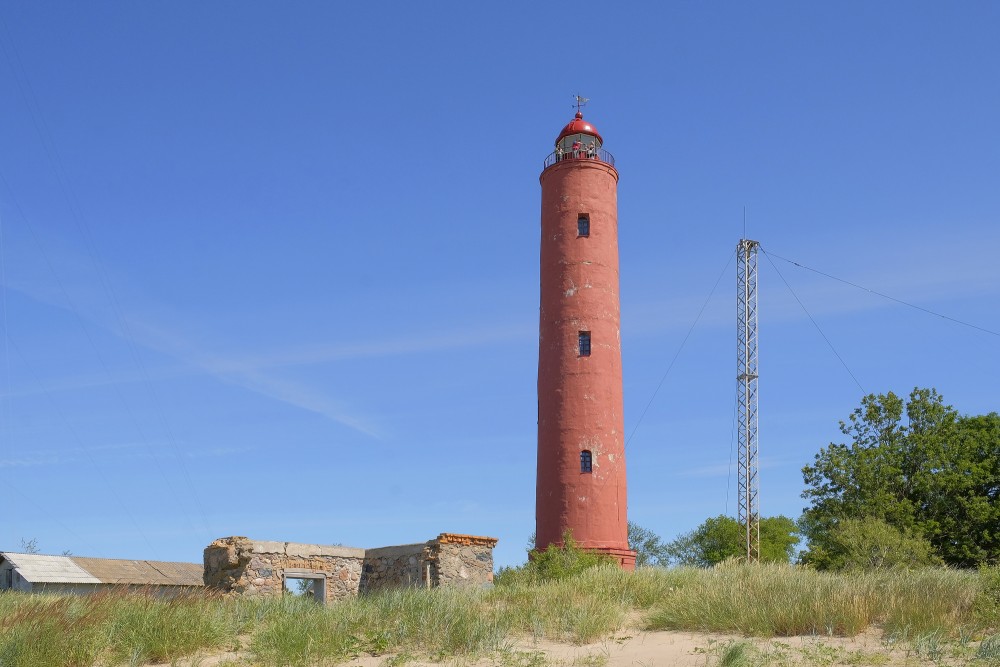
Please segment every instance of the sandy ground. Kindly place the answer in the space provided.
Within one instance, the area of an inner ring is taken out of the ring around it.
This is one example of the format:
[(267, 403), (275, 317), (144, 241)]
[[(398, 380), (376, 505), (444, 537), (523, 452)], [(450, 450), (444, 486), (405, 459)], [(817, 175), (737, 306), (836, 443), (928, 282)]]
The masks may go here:
[[(885, 665), (889, 666), (962, 665), (968, 662), (969, 656), (941, 654), (932, 656), (911, 646), (888, 646), (875, 631), (851, 638), (829, 637), (787, 637), (767, 639), (747, 639), (735, 636), (702, 633), (623, 631), (605, 640), (585, 645), (576, 645), (546, 641), (521, 640), (508, 650), (472, 663), (460, 659), (435, 662), (420, 658), (403, 660), (391, 655), (362, 657), (343, 663), (344, 667), (440, 667), (445, 664), (467, 667), (709, 667), (719, 664), (723, 650), (735, 642), (749, 642), (757, 650), (755, 664), (782, 666), (807, 665), (834, 667), (841, 665)], [(242, 667), (253, 664), (248, 655), (235, 652), (197, 657), (189, 661), (178, 661), (178, 667)]]
[[(692, 667), (718, 664), (723, 649), (734, 642), (749, 642), (763, 653), (771, 654), (774, 664), (820, 664), (824, 665), (888, 663), (888, 652), (877, 636), (864, 635), (850, 639), (838, 638), (796, 637), (772, 639), (748, 639), (736, 636), (699, 633), (662, 631), (626, 633), (598, 643), (580, 646), (541, 642), (536, 649), (543, 651), (552, 663), (570, 666), (591, 667)], [(857, 662), (862, 655), (874, 655), (878, 653), (886, 654), (887, 658), (874, 658), (868, 662)], [(532, 650), (528, 644), (521, 650)], [(842, 662), (835, 661), (835, 657), (843, 658)]]

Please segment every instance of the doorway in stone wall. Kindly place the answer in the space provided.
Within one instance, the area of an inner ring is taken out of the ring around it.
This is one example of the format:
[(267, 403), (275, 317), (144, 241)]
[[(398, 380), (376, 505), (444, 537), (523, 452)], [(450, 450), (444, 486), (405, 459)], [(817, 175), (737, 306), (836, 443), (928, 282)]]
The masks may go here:
[(319, 572), (286, 570), (284, 574), (284, 588), (293, 594), (311, 598), (320, 604), (326, 604), (326, 574)]

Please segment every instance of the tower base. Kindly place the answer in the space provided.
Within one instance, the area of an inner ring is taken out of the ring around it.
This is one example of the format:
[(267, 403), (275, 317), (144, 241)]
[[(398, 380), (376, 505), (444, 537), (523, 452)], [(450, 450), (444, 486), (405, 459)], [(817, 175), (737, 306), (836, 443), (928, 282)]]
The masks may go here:
[(601, 548), (586, 549), (589, 551), (606, 555), (616, 560), (622, 569), (630, 572), (635, 570), (636, 556), (636, 552), (629, 549), (625, 549), (607, 547)]
[[(612, 547), (588, 547), (578, 545), (578, 548), (586, 552), (604, 555), (614, 560), (623, 570), (631, 572), (635, 570), (636, 556), (636, 552), (629, 549), (625, 549)], [(529, 552), (529, 559), (532, 559), (534, 551)], [(548, 545), (560, 547), (563, 545)]]

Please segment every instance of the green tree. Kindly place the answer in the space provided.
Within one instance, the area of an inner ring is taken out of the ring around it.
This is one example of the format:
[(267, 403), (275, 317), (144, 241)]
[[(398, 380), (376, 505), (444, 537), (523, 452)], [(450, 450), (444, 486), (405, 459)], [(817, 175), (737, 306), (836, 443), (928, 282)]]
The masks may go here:
[[(731, 558), (746, 557), (745, 528), (732, 517), (721, 515), (707, 520), (692, 532), (681, 535), (665, 547), (668, 559), (675, 564), (709, 567)], [(760, 561), (765, 562), (788, 562), (792, 556), (795, 546), (799, 541), (796, 523), (788, 517), (777, 516), (760, 519)]]
[(810, 545), (802, 559), (823, 566), (838, 547), (833, 543), (835, 526), (848, 519), (871, 519), (885, 522), (901, 534), (927, 539), (944, 563), (957, 566), (974, 566), (996, 560), (1000, 545), (1000, 415), (961, 416), (933, 389), (915, 389), (905, 401), (893, 393), (866, 396), (840, 429), (850, 442), (829, 444), (816, 455), (813, 464), (802, 468), (806, 489), (802, 495), (810, 502), (799, 524)]
[(797, 522), (782, 515), (760, 519), (760, 561), (765, 562), (789, 562), (795, 553), (795, 547), (800, 541)]
[(669, 561), (668, 545), (662, 541), (659, 535), (633, 522), (629, 521), (627, 525), (628, 531), (628, 543), (630, 548), (636, 552), (636, 567), (651, 566), (666, 566)]
[(821, 569), (841, 570), (858, 569), (910, 568), (941, 564), (941, 560), (928, 540), (910, 531), (897, 528), (880, 519), (866, 518), (862, 519), (846, 519), (837, 523), (826, 537), (823, 549), (812, 549), (803, 560)]

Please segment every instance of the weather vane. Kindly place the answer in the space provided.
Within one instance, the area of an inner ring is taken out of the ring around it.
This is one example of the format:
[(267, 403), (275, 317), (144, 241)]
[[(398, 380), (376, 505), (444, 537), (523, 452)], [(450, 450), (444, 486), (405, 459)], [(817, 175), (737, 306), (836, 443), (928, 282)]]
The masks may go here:
[(575, 104), (578, 113), (582, 113), (581, 109), (589, 100), (589, 98), (586, 98), (579, 95), (574, 95), (576, 101)]

